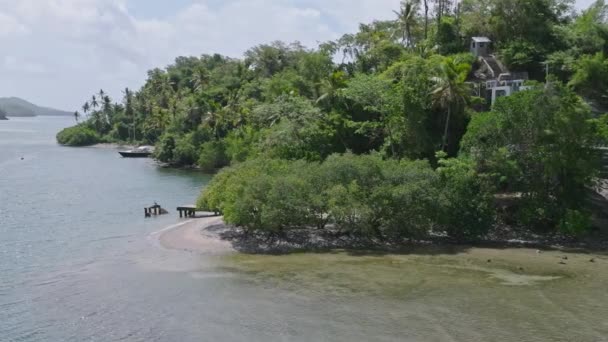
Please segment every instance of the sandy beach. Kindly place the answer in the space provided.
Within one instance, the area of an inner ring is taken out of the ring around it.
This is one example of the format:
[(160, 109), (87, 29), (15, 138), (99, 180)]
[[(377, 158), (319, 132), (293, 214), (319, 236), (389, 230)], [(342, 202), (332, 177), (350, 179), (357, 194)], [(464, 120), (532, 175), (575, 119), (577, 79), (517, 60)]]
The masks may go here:
[(217, 233), (213, 232), (212, 227), (217, 226), (223, 227), (224, 223), (221, 217), (206, 217), (202, 218), (194, 218), (166, 228), (152, 235), (158, 239), (161, 246), (168, 249), (209, 254), (234, 252), (234, 249), (229, 241), (222, 240)]

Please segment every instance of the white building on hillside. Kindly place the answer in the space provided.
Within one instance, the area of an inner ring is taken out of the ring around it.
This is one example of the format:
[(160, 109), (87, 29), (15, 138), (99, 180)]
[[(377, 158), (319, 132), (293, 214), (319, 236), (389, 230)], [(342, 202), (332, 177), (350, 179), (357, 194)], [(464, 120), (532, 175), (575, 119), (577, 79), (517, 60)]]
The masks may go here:
[(509, 96), (516, 92), (529, 88), (523, 85), (528, 80), (528, 76), (527, 72), (511, 73), (507, 69), (495, 56), (491, 54), (491, 45), (492, 41), (486, 37), (472, 37), (470, 47), (470, 51), (478, 60), (479, 67), (474, 73), (474, 83), (477, 83), (478, 96), (485, 98), (487, 102), (493, 105), (498, 97)]
[(489, 38), (485, 37), (472, 37), (471, 41), (470, 52), (476, 57), (483, 57), (488, 56), (490, 51), (491, 41)]

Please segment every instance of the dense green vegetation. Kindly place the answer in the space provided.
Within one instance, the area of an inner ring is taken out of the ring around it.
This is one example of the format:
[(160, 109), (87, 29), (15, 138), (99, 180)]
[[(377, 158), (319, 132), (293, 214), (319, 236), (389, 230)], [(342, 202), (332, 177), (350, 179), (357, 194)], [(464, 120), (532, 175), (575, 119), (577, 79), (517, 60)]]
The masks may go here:
[(258, 229), (277, 232), (295, 228), (312, 227), (323, 229), (331, 225), (342, 231), (392, 239), (422, 237), (437, 226), (445, 227), (450, 236), (464, 238), (483, 233), (489, 229), (493, 219), (492, 198), (478, 179), (472, 163), (456, 160), (441, 160), (441, 166), (436, 172), (427, 161), (384, 159), (377, 153), (359, 156), (349, 153), (341, 155), (332, 155), (322, 163), (261, 158), (249, 160), (218, 174), (197, 204), (203, 208), (220, 208), (227, 221), (254, 230)]
[(57, 141), (61, 144), (69, 146), (87, 146), (95, 144), (101, 142), (99, 135), (92, 129), (84, 125), (77, 125), (79, 126), (70, 127), (63, 130), (57, 134)]
[[(394, 20), (360, 25), (360, 30), (310, 50), (298, 44), (273, 43), (253, 47), (240, 60), (217, 55), (177, 58), (174, 65), (149, 71), (147, 83), (137, 92), (125, 89), (121, 103), (115, 103), (101, 90), (81, 108), (86, 118), (79, 126), (79, 138), (61, 140), (65, 143), (88, 141), (89, 128), (101, 140), (156, 144), (156, 159), (173, 166), (196, 166), (209, 171), (231, 166), (218, 174), (199, 200), (202, 207), (223, 212), (227, 221), (248, 228), (275, 231), (304, 226), (330, 227), (382, 237), (416, 237), (441, 230), (456, 238), (468, 239), (483, 235), (496, 220), (506, 220), (494, 204), (499, 196), (517, 199), (517, 205), (509, 211), (508, 223), (578, 234), (590, 229), (590, 214), (585, 199), (599, 168), (596, 147), (605, 143), (608, 121), (597, 114), (607, 105), (608, 6), (599, 0), (583, 13), (574, 13), (570, 0), (462, 0), (456, 5), (450, 0), (404, 0)], [(479, 62), (467, 52), (470, 37), (486, 35), (493, 40), (495, 53), (513, 71), (527, 71), (532, 77), (531, 89), (500, 100), (492, 108), (475, 95), (467, 81)], [(547, 64), (551, 77), (545, 79)]]

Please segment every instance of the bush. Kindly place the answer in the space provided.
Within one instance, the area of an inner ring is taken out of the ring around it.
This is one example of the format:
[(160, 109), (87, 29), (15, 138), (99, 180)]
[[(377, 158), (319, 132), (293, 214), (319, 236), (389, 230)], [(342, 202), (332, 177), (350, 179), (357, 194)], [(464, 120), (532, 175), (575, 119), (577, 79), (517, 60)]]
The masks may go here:
[(563, 233), (574, 236), (581, 235), (589, 231), (592, 225), (591, 215), (589, 213), (577, 210), (567, 210), (567, 211), (559, 225), (559, 230)]
[(282, 225), (278, 222), (263, 227), (263, 223), (269, 224), (267, 219), (264, 223), (262, 219), (264, 205), (268, 203), (266, 196), (270, 189), (270, 184), (285, 166), (286, 162), (277, 160), (256, 159), (224, 169), (216, 175), (206, 189), (204, 189), (197, 203), (198, 207), (205, 210), (222, 212), (226, 222), (251, 229), (267, 229), (272, 230)]
[(381, 235), (383, 211), (382, 204), (383, 200), (375, 190), (382, 185), (384, 177), (382, 171), (383, 160), (378, 155), (357, 156), (350, 154), (330, 156), (317, 173), (319, 178), (324, 179), (327, 187), (328, 214), (334, 224), (343, 230), (366, 235)]
[(437, 199), (439, 195), (439, 176), (431, 167), (427, 161), (402, 161), (387, 163), (383, 170), (386, 178), (385, 187), (377, 189), (377, 192), (387, 194), (386, 211), (386, 218), (384, 219), (385, 233), (392, 236), (412, 238), (424, 237), (436, 225), (437, 217)]
[(439, 221), (445, 228), (448, 236), (460, 240), (472, 240), (482, 236), (487, 233), (494, 223), (495, 212), (492, 195), (475, 171), (475, 163), (465, 159), (440, 159), (446, 156), (439, 154), (440, 167), (437, 171), (441, 179), (442, 187), (440, 201)]
[(410, 161), (382, 160), (379, 155), (356, 156), (347, 154), (332, 156), (323, 164), (300, 161), (289, 161), (263, 158), (248, 161), (220, 172), (203, 192), (197, 204), (203, 209), (224, 212), (226, 222), (255, 230), (278, 232), (291, 228), (312, 227), (322, 229), (331, 224), (345, 232), (384, 238), (408, 238), (424, 236), (434, 226), (438, 177), (426, 161)]
[(321, 165), (320, 173), (316, 178), (325, 180), (328, 204), (328, 213), (332, 222), (344, 230), (367, 235), (374, 235), (380, 237), (420, 237), (426, 235), (433, 225), (433, 205), (435, 201), (437, 178), (427, 161), (410, 161), (382, 160), (379, 155), (356, 156), (351, 154), (334, 155)]
[(195, 164), (198, 158), (197, 151), (192, 141), (192, 134), (188, 134), (177, 140), (173, 152), (172, 164), (177, 165), (186, 166), (190, 166)]
[(265, 177), (261, 178), (264, 182), (266, 186), (258, 190), (267, 190), (266, 192), (258, 192), (259, 196), (265, 198), (260, 207), (260, 228), (269, 230), (275, 232), (280, 232), (287, 228), (300, 228), (310, 224), (307, 196), (307, 185), (295, 175), (288, 175), (274, 179)]
[(131, 137), (131, 129), (127, 123), (121, 121), (116, 123), (115, 123), (113, 128), (108, 135), (114, 140), (117, 141), (127, 141), (132, 138)]
[(520, 224), (530, 227), (556, 230), (565, 219), (568, 211), (586, 209), (588, 189), (592, 187), (600, 166), (598, 155), (594, 147), (602, 145), (606, 129), (604, 118), (594, 119), (589, 107), (573, 92), (556, 81), (544, 87), (539, 87), (500, 98), (490, 113), (474, 115), (462, 143), (462, 154), (476, 161), (476, 166), (482, 177), (494, 179), (495, 184), (508, 191), (520, 194), (521, 201), (516, 214)]
[(521, 40), (515, 40), (504, 45), (500, 51), (500, 56), (508, 68), (515, 71), (526, 71), (530, 72), (532, 77), (534, 78), (542, 76), (542, 68), (539, 68), (540, 63), (545, 61), (546, 59), (544, 52), (539, 46), (529, 42)]
[(582, 56), (575, 64), (575, 72), (569, 83), (570, 86), (584, 96), (592, 100), (596, 101), (603, 106), (608, 106), (608, 101), (606, 98), (606, 90), (608, 86), (608, 61), (602, 52), (592, 56)]
[(218, 169), (226, 166), (230, 164), (230, 161), (226, 155), (226, 149), (225, 145), (223, 141), (211, 141), (204, 143), (201, 147), (201, 151), (199, 155), (198, 162), (198, 166), (203, 170), (208, 172), (212, 172)]
[(99, 135), (93, 130), (81, 124), (73, 127), (66, 128), (59, 132), (56, 136), (56, 138), (59, 144), (69, 146), (88, 146), (96, 144), (101, 142)]
[(171, 134), (164, 134), (160, 139), (156, 146), (155, 152), (155, 156), (159, 161), (167, 163), (172, 163), (174, 156), (174, 150), (176, 145), (176, 141), (175, 137)]
[(248, 125), (242, 129), (233, 131), (224, 139), (226, 146), (226, 155), (231, 162), (242, 162), (246, 160), (257, 153), (257, 144), (260, 135), (258, 131)]

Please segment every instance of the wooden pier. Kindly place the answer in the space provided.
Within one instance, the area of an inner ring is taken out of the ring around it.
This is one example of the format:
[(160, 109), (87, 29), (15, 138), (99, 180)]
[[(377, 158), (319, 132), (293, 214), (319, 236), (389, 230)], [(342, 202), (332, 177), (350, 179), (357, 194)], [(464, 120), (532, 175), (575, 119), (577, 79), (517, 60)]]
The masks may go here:
[[(197, 209), (196, 205), (185, 205), (176, 208), (179, 213), (180, 218), (210, 217), (219, 216), (219, 212), (208, 212), (201, 210)], [(156, 203), (152, 206), (144, 208), (145, 217), (147, 218), (160, 215), (168, 214), (168, 211), (162, 208), (159, 204)], [(200, 213), (197, 217), (197, 212)]]
[(151, 215), (155, 215), (155, 216), (167, 214), (168, 212), (159, 205), (155, 203), (156, 204), (150, 207), (144, 208), (145, 216), (146, 218), (151, 217), (153, 216)]
[(177, 207), (177, 211), (179, 212), (180, 218), (185, 217), (194, 217), (196, 214), (197, 209), (195, 205), (187, 205), (183, 206)]
[(178, 213), (179, 211), (180, 218), (193, 218), (197, 216), (197, 212), (201, 213), (199, 217), (206, 217), (219, 216), (219, 212), (209, 212), (202, 210), (196, 209), (198, 208), (194, 205), (186, 205), (178, 207), (177, 208)]

